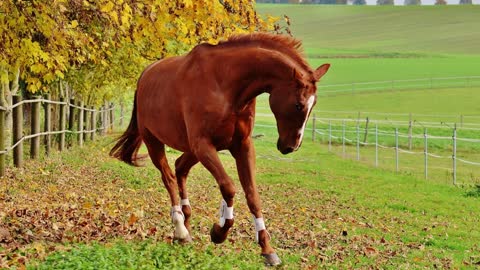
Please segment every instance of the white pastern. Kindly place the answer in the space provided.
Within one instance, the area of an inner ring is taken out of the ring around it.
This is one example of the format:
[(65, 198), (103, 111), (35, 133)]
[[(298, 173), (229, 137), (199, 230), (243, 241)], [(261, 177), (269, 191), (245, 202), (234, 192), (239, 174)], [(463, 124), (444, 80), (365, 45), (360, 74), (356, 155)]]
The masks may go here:
[(219, 223), (220, 227), (223, 227), (226, 219), (233, 219), (234, 215), (233, 214), (233, 206), (229, 208), (225, 200), (222, 199), (220, 207), (220, 218)]
[(190, 208), (190, 204), (189, 199), (181, 199), (181, 205), (184, 206), (189, 206)]
[(187, 229), (184, 224), (185, 219), (184, 216), (183, 212), (181, 211), (181, 207), (180, 205), (176, 205), (172, 207), (171, 212), (172, 221), (175, 227), (174, 236), (175, 239), (185, 239), (187, 238), (189, 233)]
[(258, 244), (259, 239), (258, 238), (258, 232), (266, 229), (265, 225), (264, 220), (261, 216), (261, 218), (256, 218), (254, 215), (253, 220), (254, 218), (255, 232), (256, 230), (255, 236), (255, 240)]
[(304, 122), (300, 130), (299, 129), (300, 138), (297, 145), (296, 145), (295, 149), (296, 151), (299, 147), (303, 139), (305, 129), (308, 119), (308, 117), (310, 113), (314, 103), (315, 99), (315, 95), (313, 95), (309, 97), (307, 101), (307, 108), (308, 108), (306, 116), (304, 120)]

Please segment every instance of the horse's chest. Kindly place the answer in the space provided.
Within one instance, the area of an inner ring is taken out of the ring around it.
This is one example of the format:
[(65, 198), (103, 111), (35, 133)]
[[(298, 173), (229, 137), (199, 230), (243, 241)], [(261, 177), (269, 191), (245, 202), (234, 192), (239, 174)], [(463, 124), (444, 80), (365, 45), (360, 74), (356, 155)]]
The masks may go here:
[(235, 120), (233, 116), (228, 118), (223, 121), (219, 122), (215, 129), (214, 128), (211, 138), (212, 136), (212, 141), (218, 150), (225, 149), (229, 148), (232, 143), (235, 133)]

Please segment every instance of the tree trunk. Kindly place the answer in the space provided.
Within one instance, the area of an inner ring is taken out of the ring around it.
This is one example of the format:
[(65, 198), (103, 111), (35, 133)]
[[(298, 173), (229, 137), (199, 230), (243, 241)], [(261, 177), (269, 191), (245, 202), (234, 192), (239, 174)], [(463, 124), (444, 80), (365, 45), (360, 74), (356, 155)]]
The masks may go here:
[[(1, 94), (2, 103), (8, 107), (12, 106), (12, 96), (18, 93), (19, 86), (20, 68), (17, 68), (15, 72), (13, 80), (12, 79), (10, 87), (10, 82), (6, 82), (2, 84), (2, 96)], [(7, 111), (5, 115), (5, 146), (8, 147), (12, 145), (12, 136), (13, 120), (13, 116), (11, 111)], [(3, 70), (7, 77), (8, 77), (8, 70)]]

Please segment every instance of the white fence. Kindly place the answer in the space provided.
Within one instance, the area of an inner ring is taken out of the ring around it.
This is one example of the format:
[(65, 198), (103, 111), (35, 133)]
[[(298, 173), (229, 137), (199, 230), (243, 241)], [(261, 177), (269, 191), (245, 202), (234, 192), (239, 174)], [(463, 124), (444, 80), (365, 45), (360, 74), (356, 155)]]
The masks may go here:
[[(13, 150), (13, 166), (18, 167), (23, 167), (23, 142), (30, 139), (30, 157), (34, 159), (38, 158), (40, 151), (40, 137), (44, 137), (45, 152), (48, 156), (52, 147), (52, 140), (51, 135), (59, 135), (58, 140), (58, 148), (61, 152), (65, 149), (66, 134), (78, 134), (78, 143), (81, 147), (84, 141), (89, 139), (93, 140), (98, 130), (103, 135), (108, 128), (112, 128), (114, 121), (113, 104), (103, 107), (99, 110), (94, 109), (93, 106), (84, 106), (83, 102), (76, 103), (73, 99), (68, 102), (63, 99), (59, 101), (53, 101), (48, 97), (44, 99), (38, 97), (30, 100), (22, 100), (20, 96), (13, 96), (13, 106), (0, 106), (0, 177), (5, 174), (6, 155)], [(30, 134), (25, 135), (23, 129), (25, 124), (23, 120), (23, 108), (25, 104), (30, 104), (31, 108), (31, 123)], [(5, 143), (6, 133), (5, 118), (6, 112), (12, 113), (12, 145), (7, 147)], [(52, 118), (58, 117), (58, 130), (52, 130)], [(43, 120), (44, 125), (43, 133), (41, 130), (41, 103), (44, 107)], [(52, 117), (51, 105), (58, 105), (57, 115)], [(68, 129), (67, 126), (67, 112), (68, 114)], [(101, 119), (98, 123), (97, 118)]]
[[(461, 158), (457, 156), (458, 150), (457, 144), (460, 142), (474, 148), (480, 148), (480, 125), (465, 126), (459, 129), (454, 123), (450, 127), (448, 124), (438, 125), (433, 122), (429, 124), (425, 122), (422, 124), (423, 134), (412, 134), (412, 122), (404, 121), (406, 122), (398, 121), (394, 122), (388, 121), (372, 121), (369, 128), (367, 122), (360, 122), (352, 119), (320, 118), (312, 116), (311, 128), (307, 128), (311, 133), (311, 139), (314, 141), (321, 141), (327, 144), (329, 151), (332, 151), (334, 145), (341, 146), (342, 156), (346, 158), (347, 147), (355, 146), (355, 159), (361, 161), (361, 149), (367, 149), (374, 150), (374, 166), (379, 168), (379, 149), (391, 149), (393, 153), (395, 165), (395, 171), (400, 172), (402, 165), (399, 153), (413, 155), (422, 156), (424, 178), (429, 180), (429, 172), (432, 166), (428, 163), (433, 159), (451, 160), (451, 168), (441, 167), (451, 174), (451, 182), (455, 185), (459, 184), (457, 177), (458, 169), (456, 164), (466, 164), (471, 166), (480, 167), (480, 162), (466, 158)], [(434, 147), (442, 153), (432, 151), (432, 141), (447, 141), (450, 147), (442, 149), (438, 146)], [(457, 137), (457, 130), (468, 130), (469, 134), (479, 134), (478, 138)], [(269, 114), (257, 113), (258, 119), (266, 118), (273, 122), (273, 115)], [(255, 127), (270, 128), (276, 128), (276, 126), (267, 124), (256, 124)], [(408, 133), (403, 133), (399, 132), (399, 126), (408, 126)], [(419, 146), (418, 144), (412, 151), (412, 140), (424, 142)], [(399, 142), (399, 138), (409, 142), (402, 147)], [(379, 126), (386, 127), (390, 128), (394, 128), (393, 131), (379, 129)], [(430, 127), (430, 131), (437, 131), (429, 134), (427, 127)], [(379, 136), (383, 137), (383, 142), (380, 142)], [(444, 135), (433, 135), (436, 133), (441, 133)], [(439, 169), (439, 167), (435, 167), (432, 169)], [(333, 126), (332, 122), (337, 122)], [(361, 123), (366, 125), (361, 127)]]
[(355, 82), (344, 84), (336, 84), (324, 85), (320, 84), (318, 87), (318, 95), (324, 95), (353, 94), (361, 92), (374, 91), (383, 91), (388, 90), (393, 91), (397, 90), (420, 89), (456, 88), (467, 87), (480, 87), (480, 76), (463, 76), (461, 77), (454, 77), (426, 78), (403, 80), (374, 81), (372, 82)]
[[(433, 158), (448, 159), (452, 159), (452, 181), (455, 186), (457, 183), (457, 162), (461, 162), (469, 165), (480, 166), (480, 162), (471, 161), (457, 157), (457, 142), (459, 141), (480, 144), (480, 139), (462, 138), (457, 138), (457, 127), (452, 128), (452, 137), (428, 135), (426, 127), (424, 130), (424, 134), (421, 136), (409, 134), (401, 134), (396, 127), (394, 133), (378, 130), (378, 124), (375, 124), (374, 133), (375, 142), (366, 142), (361, 140), (361, 135), (360, 128), (357, 124), (355, 131), (346, 131), (345, 121), (343, 121), (342, 130), (332, 130), (331, 122), (329, 122), (329, 129), (316, 129), (312, 130), (314, 133), (326, 136), (328, 141), (328, 148), (330, 152), (332, 148), (332, 142), (334, 139), (341, 140), (342, 144), (343, 157), (345, 154), (346, 142), (356, 146), (356, 160), (360, 160), (360, 146), (371, 146), (375, 147), (375, 167), (378, 167), (378, 163), (379, 155), (378, 148), (391, 149), (395, 151), (395, 169), (398, 173), (400, 169), (400, 164), (399, 153), (401, 152), (406, 154), (419, 155), (423, 155), (424, 159), (424, 175), (425, 179), (428, 179), (428, 165), (429, 157)], [(441, 155), (429, 152), (428, 144), (429, 140), (451, 140), (453, 146), (451, 156)], [(403, 149), (399, 145), (399, 138), (418, 139), (422, 139), (424, 142), (423, 151), (419, 152)], [(394, 146), (383, 145), (379, 143), (378, 136), (381, 135), (394, 137)], [(354, 133), (355, 137), (351, 139), (347, 138), (347, 133)], [(336, 131), (338, 132), (342, 131), (341, 136), (335, 136), (331, 133)]]

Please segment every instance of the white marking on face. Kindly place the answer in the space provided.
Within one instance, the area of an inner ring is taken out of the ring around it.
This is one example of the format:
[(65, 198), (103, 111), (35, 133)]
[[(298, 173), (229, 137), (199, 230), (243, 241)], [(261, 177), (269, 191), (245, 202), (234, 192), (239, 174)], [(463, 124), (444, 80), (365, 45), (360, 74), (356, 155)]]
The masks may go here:
[(309, 115), (313, 106), (315, 100), (315, 96), (313, 95), (309, 97), (307, 101), (307, 108), (308, 108), (306, 116), (304, 120), (304, 122), (300, 130), (299, 129), (300, 138), (295, 148), (296, 151), (300, 146), (301, 142), (302, 142), (304, 133), (308, 118)]

